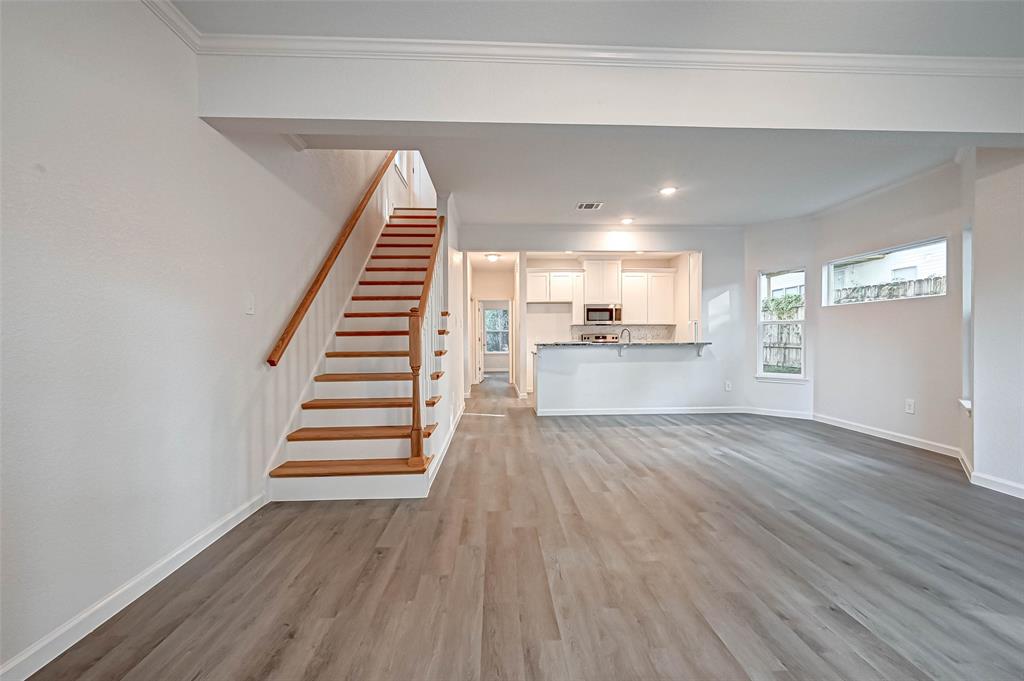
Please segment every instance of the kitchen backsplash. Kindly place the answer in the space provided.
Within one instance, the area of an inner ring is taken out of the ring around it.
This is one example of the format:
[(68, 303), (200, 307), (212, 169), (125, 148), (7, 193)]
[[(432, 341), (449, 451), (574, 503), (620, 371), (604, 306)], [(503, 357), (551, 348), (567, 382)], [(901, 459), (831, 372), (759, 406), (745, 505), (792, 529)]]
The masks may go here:
[(573, 340), (580, 340), (581, 334), (590, 333), (606, 334), (611, 333), (620, 334), (623, 328), (629, 328), (631, 341), (673, 341), (676, 327), (672, 325), (603, 325), (572, 325), (571, 330)]

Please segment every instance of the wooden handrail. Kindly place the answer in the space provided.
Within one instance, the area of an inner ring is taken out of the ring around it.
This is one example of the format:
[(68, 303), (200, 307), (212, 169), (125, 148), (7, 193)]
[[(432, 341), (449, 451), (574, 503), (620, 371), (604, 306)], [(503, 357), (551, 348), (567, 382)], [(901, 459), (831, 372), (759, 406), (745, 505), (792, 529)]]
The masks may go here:
[(423, 348), (421, 339), (423, 318), (427, 310), (432, 280), (443, 235), (446, 217), (442, 216), (438, 218), (438, 228), (429, 259), (418, 306), (409, 310), (409, 359), (412, 378), (412, 420), (410, 436), (410, 457), (408, 461), (410, 466), (420, 468), (425, 466), (426, 462), (424, 454), (422, 422), (422, 399), (420, 387)]
[(266, 361), (271, 366), (276, 366), (316, 297), (351, 234), (360, 220), (365, 209), (397, 154), (397, 150), (391, 150), (375, 174), (363, 196), (341, 229), (319, 270), (299, 303)]
[(438, 230), (429, 258), (418, 307), (413, 309), (418, 311), (418, 315), (422, 318), (425, 314), (437, 257), (445, 226), (445, 216), (438, 217)]

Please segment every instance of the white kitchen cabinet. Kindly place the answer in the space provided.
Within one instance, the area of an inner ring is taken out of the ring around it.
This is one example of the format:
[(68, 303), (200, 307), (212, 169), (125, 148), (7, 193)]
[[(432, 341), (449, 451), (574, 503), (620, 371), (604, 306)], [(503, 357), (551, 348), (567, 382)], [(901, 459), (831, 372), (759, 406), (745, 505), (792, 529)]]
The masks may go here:
[(584, 290), (584, 274), (581, 272), (576, 272), (572, 274), (572, 284), (573, 288), (572, 295), (572, 324), (577, 325), (583, 325), (585, 321)]
[(548, 284), (549, 295), (548, 300), (551, 302), (572, 302), (573, 298), (573, 272), (553, 272), (549, 274), (549, 286)]
[(648, 318), (649, 278), (647, 273), (627, 272), (621, 275), (622, 324), (646, 324)]
[(527, 272), (527, 302), (548, 302), (550, 299), (550, 282), (548, 273), (531, 273)]
[(675, 310), (674, 301), (675, 275), (671, 273), (649, 273), (648, 278), (648, 303), (647, 307), (649, 324), (675, 324)]
[(620, 304), (622, 300), (621, 293), (621, 265), (620, 261), (598, 260), (584, 261), (584, 273), (585, 303), (590, 304)]
[(623, 272), (621, 276), (622, 324), (674, 324), (674, 274), (670, 272)]

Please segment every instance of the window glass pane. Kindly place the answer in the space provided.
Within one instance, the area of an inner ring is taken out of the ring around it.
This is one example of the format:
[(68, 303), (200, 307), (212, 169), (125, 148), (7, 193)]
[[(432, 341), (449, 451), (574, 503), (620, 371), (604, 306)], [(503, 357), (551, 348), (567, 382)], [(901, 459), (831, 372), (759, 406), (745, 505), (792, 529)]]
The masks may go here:
[(946, 240), (853, 258), (829, 265), (829, 304), (839, 304), (940, 295), (946, 294)]
[(762, 325), (761, 344), (761, 371), (765, 374), (802, 374), (803, 354), (802, 323), (767, 323)]
[(805, 309), (805, 272), (801, 270), (788, 272), (765, 274), (761, 275), (760, 296), (760, 319), (764, 321), (791, 320), (797, 320), (804, 319)]
[(492, 331), (508, 331), (509, 315), (508, 309), (484, 309), (484, 322), (485, 330)]
[(487, 352), (509, 352), (508, 340), (509, 335), (507, 331), (485, 331), (485, 348)]

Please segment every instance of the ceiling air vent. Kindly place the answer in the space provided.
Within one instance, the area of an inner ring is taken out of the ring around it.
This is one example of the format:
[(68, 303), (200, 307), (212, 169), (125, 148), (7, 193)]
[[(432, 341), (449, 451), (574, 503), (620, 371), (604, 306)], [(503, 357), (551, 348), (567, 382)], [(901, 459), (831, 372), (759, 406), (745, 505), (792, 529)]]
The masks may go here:
[(581, 202), (576, 205), (576, 210), (581, 211), (594, 211), (599, 210), (603, 207), (604, 203), (602, 202)]

